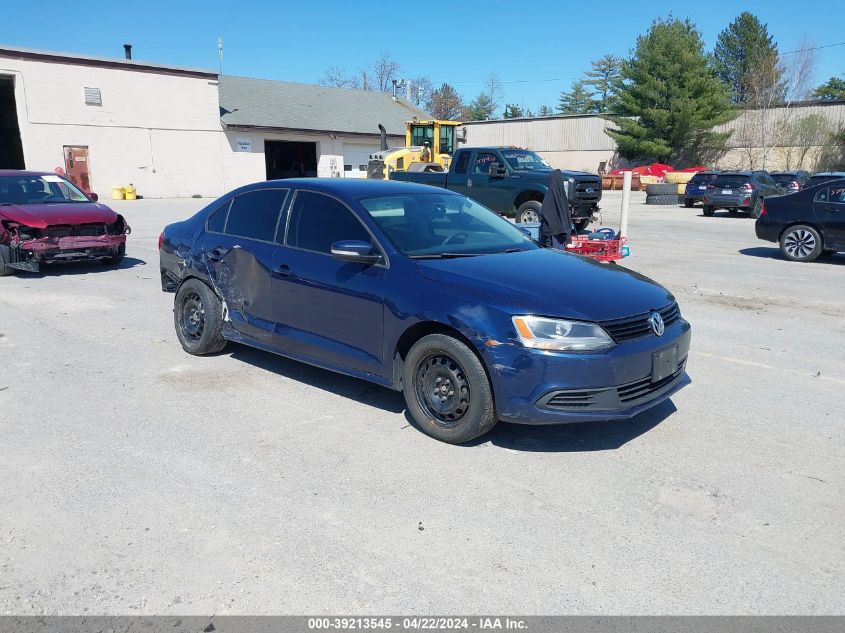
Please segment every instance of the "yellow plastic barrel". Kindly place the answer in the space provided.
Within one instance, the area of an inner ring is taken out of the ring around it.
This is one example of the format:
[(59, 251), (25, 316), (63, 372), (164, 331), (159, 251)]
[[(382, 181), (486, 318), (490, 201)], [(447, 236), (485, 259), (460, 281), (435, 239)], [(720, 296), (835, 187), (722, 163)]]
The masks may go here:
[(125, 200), (136, 200), (136, 188), (131, 184), (125, 187), (124, 186)]
[[(125, 189), (121, 186), (112, 186), (112, 200), (121, 200), (125, 199)], [(133, 194), (134, 196), (134, 191)]]

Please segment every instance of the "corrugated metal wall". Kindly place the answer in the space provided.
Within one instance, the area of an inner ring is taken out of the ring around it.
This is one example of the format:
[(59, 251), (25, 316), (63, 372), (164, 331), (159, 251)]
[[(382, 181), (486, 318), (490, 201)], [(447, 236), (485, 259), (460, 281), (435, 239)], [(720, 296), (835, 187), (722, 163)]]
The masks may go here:
[[(540, 152), (603, 151), (615, 151), (616, 144), (605, 132), (605, 128), (614, 127), (610, 121), (597, 115), (570, 116), (473, 122), (465, 123), (467, 146), (505, 146), (510, 145), (527, 148)], [(788, 108), (772, 108), (767, 114), (768, 138), (776, 139), (788, 120), (815, 114), (823, 116), (829, 121), (833, 129), (845, 128), (845, 103), (797, 105)], [(751, 127), (760, 116), (760, 111), (749, 111), (743, 113), (735, 120), (716, 129), (721, 131), (734, 130), (733, 138), (729, 143), (730, 148), (747, 146), (749, 135), (740, 133), (743, 128)]]
[(605, 128), (612, 125), (610, 121), (594, 115), (475, 122), (466, 124), (467, 146), (473, 147), (484, 146), (518, 146), (540, 152), (551, 152), (616, 150), (615, 142), (605, 132)]

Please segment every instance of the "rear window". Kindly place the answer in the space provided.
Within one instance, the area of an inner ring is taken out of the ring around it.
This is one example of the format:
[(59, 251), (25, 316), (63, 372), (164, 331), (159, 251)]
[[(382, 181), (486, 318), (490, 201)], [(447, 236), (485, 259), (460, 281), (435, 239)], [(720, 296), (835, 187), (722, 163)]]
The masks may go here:
[(795, 174), (790, 174), (772, 174), (772, 177), (777, 184), (782, 185), (788, 185), (789, 183), (798, 179), (798, 176)]
[(696, 184), (710, 182), (715, 178), (715, 174), (709, 173), (696, 173), (689, 182)]
[(732, 188), (739, 188), (743, 185), (751, 181), (751, 177), (744, 174), (721, 174), (715, 177), (714, 184), (717, 187)]

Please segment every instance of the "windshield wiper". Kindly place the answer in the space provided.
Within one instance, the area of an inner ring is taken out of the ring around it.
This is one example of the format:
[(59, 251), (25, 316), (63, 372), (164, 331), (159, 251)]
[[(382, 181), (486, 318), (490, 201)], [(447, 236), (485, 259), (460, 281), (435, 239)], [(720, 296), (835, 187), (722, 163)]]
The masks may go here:
[(414, 259), (443, 259), (454, 258), (471, 257), (488, 254), (490, 253), (452, 253), (448, 252), (446, 253), (430, 254), (414, 255), (410, 255), (409, 258)]

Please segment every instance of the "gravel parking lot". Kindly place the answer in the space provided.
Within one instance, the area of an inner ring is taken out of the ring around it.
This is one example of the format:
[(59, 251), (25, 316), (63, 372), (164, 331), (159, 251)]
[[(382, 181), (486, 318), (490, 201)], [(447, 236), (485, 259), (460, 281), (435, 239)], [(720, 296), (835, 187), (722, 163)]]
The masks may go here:
[[(630, 421), (536, 428), (504, 424), (470, 446), (450, 446), (430, 439), (409, 425), (401, 394), (237, 345), (214, 357), (196, 358), (182, 352), (172, 328), (172, 295), (160, 292), (156, 241), (163, 224), (186, 217), (208, 200), (145, 200), (113, 203), (134, 227), (123, 266), (71, 265), (0, 280), (0, 612), (18, 614), (398, 613), (643, 614), (841, 614), (845, 608), (843, 389), (845, 377), (845, 255), (802, 265), (781, 260), (774, 245), (757, 241), (747, 216), (702, 218), (700, 208), (648, 207), (635, 192), (630, 227), (632, 256), (625, 263), (672, 289), (694, 330), (688, 370), (694, 382), (670, 401)], [(620, 193), (606, 193), (604, 225), (617, 225)]]

